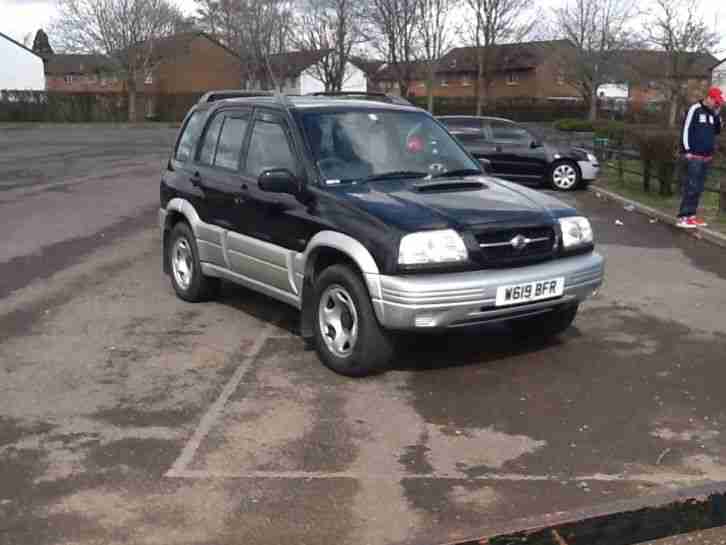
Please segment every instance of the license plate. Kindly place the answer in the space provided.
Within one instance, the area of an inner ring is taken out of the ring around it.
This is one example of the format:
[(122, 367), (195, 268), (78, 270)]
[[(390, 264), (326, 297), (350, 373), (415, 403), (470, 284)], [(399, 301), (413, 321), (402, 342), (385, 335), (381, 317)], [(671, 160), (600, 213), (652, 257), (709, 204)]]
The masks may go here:
[(559, 297), (563, 295), (564, 291), (564, 276), (559, 278), (499, 287), (496, 294), (496, 306), (504, 306), (524, 303)]

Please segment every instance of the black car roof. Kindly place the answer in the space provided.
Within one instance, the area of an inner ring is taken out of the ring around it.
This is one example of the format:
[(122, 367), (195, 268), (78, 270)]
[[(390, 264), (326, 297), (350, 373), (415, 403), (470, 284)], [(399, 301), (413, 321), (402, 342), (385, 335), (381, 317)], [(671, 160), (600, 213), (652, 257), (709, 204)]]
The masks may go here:
[(510, 119), (492, 116), (487, 116), (465, 115), (445, 115), (443, 116), (437, 116), (437, 119), (445, 120), (450, 119), (477, 119), (495, 121), (502, 121), (512, 123), (517, 123)]
[(218, 108), (233, 105), (240, 105), (263, 106), (279, 109), (285, 108), (280, 100), (285, 100), (287, 107), (296, 110), (358, 110), (363, 109), (401, 111), (422, 111), (414, 106), (365, 99), (337, 98), (322, 96), (287, 96), (282, 99), (276, 96), (256, 96), (254, 97), (238, 97), (218, 100), (210, 103), (198, 104), (197, 109)]

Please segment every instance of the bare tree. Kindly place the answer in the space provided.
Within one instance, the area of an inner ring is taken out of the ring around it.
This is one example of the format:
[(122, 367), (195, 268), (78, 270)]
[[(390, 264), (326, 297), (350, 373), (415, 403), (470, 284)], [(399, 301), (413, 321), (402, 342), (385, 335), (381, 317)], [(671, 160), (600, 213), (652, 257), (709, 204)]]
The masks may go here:
[(292, 41), (298, 49), (311, 51), (328, 50), (328, 54), (312, 67), (313, 76), (324, 84), (326, 91), (340, 92), (348, 76), (346, 71), (353, 49), (364, 41), (360, 23), (360, 11), (355, 0), (303, 0), (298, 8), (297, 25), (299, 29)]
[(28, 32), (23, 35), (21, 41), (22, 45), (23, 45), (27, 48), (31, 49), (33, 42), (33, 34), (32, 32)]
[(43, 29), (39, 29), (36, 33), (33, 41), (32, 50), (42, 57), (47, 58), (55, 53), (50, 45), (49, 40), (47, 35)]
[(562, 73), (566, 81), (578, 89), (584, 101), (589, 107), (589, 120), (595, 120), (597, 116), (597, 89), (604, 83), (608, 83), (618, 78), (619, 71), (618, 60), (623, 50), (638, 44), (629, 26), (630, 21), (636, 14), (636, 0), (571, 0), (561, 8), (555, 10), (555, 24), (562, 36), (573, 44), (574, 48), (560, 59)]
[(481, 115), (484, 105), (487, 101), (489, 90), (494, 81), (497, 70), (499, 45), (504, 43), (523, 40), (533, 29), (537, 20), (536, 16), (532, 14), (530, 0), (466, 0), (468, 8), (473, 11), (474, 19), (471, 31), (471, 40), (475, 46), (477, 66), (477, 79), (475, 83), (475, 94), (477, 98), (477, 115)]
[(270, 88), (274, 83), (267, 72), (267, 60), (271, 55), (285, 51), (290, 44), (290, 31), (292, 16), (291, 0), (198, 0), (197, 20), (200, 27), (214, 36), (231, 49), (238, 51), (242, 59), (242, 86)]
[(452, 31), (450, 17), (452, 10), (457, 6), (457, 0), (418, 0), (418, 4), (422, 61), (425, 66), (426, 74), (427, 105), (429, 112), (434, 113), (434, 98), (433, 94), (439, 62), (443, 55), (452, 46)]
[(374, 49), (383, 57), (397, 81), (400, 93), (404, 98), (409, 95), (411, 83), (414, 80), (418, 55), (420, 21), (419, 0), (369, 0), (366, 13), (368, 36)]
[(155, 61), (154, 53), (156, 40), (172, 33), (176, 22), (183, 17), (175, 5), (168, 0), (58, 0), (59, 13), (55, 28), (58, 39), (64, 50), (69, 51), (106, 54), (125, 79), (128, 96), (128, 114), (130, 122), (136, 120), (136, 92), (138, 79), (146, 77), (153, 68)]
[(689, 80), (704, 77), (704, 73), (709, 71), (713, 66), (702, 66), (711, 57), (709, 52), (719, 45), (720, 35), (706, 21), (701, 12), (696, 0), (656, 0), (655, 10), (650, 14), (647, 26), (647, 42), (658, 50), (665, 53), (664, 64), (658, 63), (657, 70), (641, 70), (642, 75), (652, 82), (661, 90), (669, 104), (669, 126), (675, 126), (679, 111), (686, 103), (689, 98)]

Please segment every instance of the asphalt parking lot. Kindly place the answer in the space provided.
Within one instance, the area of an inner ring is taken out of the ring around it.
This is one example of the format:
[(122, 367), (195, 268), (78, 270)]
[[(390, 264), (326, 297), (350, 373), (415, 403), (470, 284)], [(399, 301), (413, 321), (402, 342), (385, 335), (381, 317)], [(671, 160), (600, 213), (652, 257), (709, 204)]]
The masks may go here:
[(723, 403), (726, 356), (726, 261), (724, 251), (583, 192), (565, 195), (593, 220), (599, 251), (608, 258), (606, 283), (598, 296), (583, 307), (574, 327), (558, 341), (521, 344), (503, 327), (401, 341), (393, 370), (374, 379), (350, 380), (329, 373), (296, 335), (296, 311), (239, 287), (226, 285), (218, 301), (193, 305), (178, 300), (161, 270), (156, 215), (159, 176), (175, 133), (167, 129), (61, 128), (0, 130), (0, 211), (5, 239), (0, 248), (0, 544), (182, 543), (437, 544), (479, 534), (521, 518), (572, 510), (726, 478), (726, 408)]

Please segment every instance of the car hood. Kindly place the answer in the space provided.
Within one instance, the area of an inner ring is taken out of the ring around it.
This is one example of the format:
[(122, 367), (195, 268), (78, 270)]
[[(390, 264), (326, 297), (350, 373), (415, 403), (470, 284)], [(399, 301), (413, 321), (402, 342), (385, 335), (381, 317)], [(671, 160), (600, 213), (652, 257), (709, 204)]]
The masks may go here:
[(356, 208), (361, 209), (385, 223), (406, 232), (421, 230), (452, 228), (460, 230), (475, 226), (496, 223), (521, 224), (551, 224), (558, 215), (571, 215), (575, 211), (555, 199), (523, 187), (490, 177), (469, 177), (461, 179), (372, 182), (358, 186), (341, 187), (335, 190), (338, 196)]

